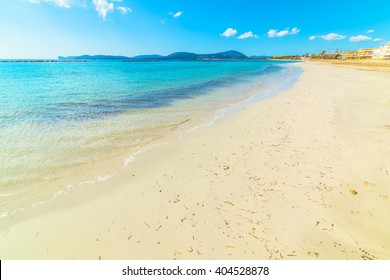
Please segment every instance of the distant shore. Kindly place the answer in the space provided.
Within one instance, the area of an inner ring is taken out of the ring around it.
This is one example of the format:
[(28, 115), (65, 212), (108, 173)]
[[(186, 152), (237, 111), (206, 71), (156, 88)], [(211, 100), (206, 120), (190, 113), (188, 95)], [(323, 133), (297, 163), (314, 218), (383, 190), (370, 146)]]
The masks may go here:
[(390, 107), (388, 91), (390, 87), (390, 74), (375, 67), (363, 69), (352, 64), (347, 67), (311, 61), (297, 64), (305, 71), (294, 86), (275, 97), (255, 103), (211, 126), (199, 129), (177, 141), (144, 153), (114, 178), (79, 189), (57, 198), (55, 203), (42, 205), (33, 213), (13, 221), (11, 226), (0, 229), (0, 259), (322, 259), (390, 259), (390, 225), (388, 221), (390, 210), (390, 133)]

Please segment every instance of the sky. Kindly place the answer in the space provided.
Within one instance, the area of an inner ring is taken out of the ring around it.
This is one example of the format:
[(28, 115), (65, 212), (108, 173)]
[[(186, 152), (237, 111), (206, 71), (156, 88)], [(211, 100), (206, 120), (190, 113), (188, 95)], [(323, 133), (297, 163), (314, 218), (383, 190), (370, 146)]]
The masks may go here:
[(200, 53), (212, 53), (230, 50), (240, 51), (247, 55), (282, 55), (326, 52), (354, 50), (369, 47), (377, 47), (390, 41), (390, 0), (381, 0), (360, 2), (356, 0), (301, 1), (261, 0), (163, 0), (0, 0), (0, 58), (56, 58), (60, 56), (91, 54), (121, 55), (132, 56), (143, 54), (156, 54), (167, 55), (174, 52), (181, 51)]

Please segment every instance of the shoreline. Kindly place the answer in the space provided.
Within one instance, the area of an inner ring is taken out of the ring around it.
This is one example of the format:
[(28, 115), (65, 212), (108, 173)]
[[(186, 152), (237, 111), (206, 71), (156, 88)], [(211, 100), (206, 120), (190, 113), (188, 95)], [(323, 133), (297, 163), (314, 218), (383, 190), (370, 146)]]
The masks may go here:
[[(112, 156), (109, 150), (105, 151), (104, 156), (99, 160), (92, 159), (87, 166), (77, 166), (79, 170), (68, 168), (69, 176), (60, 176), (51, 180), (36, 182), (40, 188), (25, 192), (20, 195), (16, 192), (16, 200), (8, 202), (15, 207), (1, 210), (0, 217), (0, 222), (4, 222), (4, 218), (17, 214), (46, 203), (53, 203), (58, 196), (65, 195), (77, 188), (81, 188), (87, 185), (91, 185), (108, 180), (124, 170), (127, 166), (141, 154), (172, 142), (200, 128), (210, 126), (220, 119), (232, 114), (254, 102), (273, 96), (296, 81), (300, 71), (296, 66), (283, 65), (277, 65), (280, 69), (275, 77), (272, 72), (253, 77), (246, 77), (246, 82), (231, 83), (228, 91), (224, 88), (214, 90), (214, 92), (208, 93), (210, 100), (205, 101), (211, 103), (210, 110), (196, 111), (184, 101), (180, 101), (166, 108), (166, 111), (187, 110), (185, 117), (177, 118), (171, 117), (168, 121), (164, 119), (161, 128), (166, 129), (152, 139), (144, 132), (144, 141), (140, 140), (137, 145), (122, 149), (120, 153), (116, 152)], [(119, 123), (122, 123), (123, 128), (128, 127), (130, 122), (125, 117), (117, 116), (107, 120), (102, 120), (102, 127), (109, 127), (108, 123), (118, 124), (117, 130), (121, 129)], [(116, 141), (120, 143), (132, 138), (133, 134), (129, 133), (117, 136)], [(240, 98), (230, 99), (225, 96), (233, 92), (241, 93)], [(156, 113), (152, 109), (149, 113), (151, 119), (156, 118)], [(219, 95), (219, 105), (215, 104), (213, 95)], [(79, 127), (80, 131), (87, 131), (88, 127)], [(203, 100), (192, 99), (195, 105)]]
[[(390, 191), (386, 185), (390, 176), (390, 138), (389, 133), (390, 119), (389, 110), (390, 102), (385, 94), (389, 84), (389, 74), (380, 72), (366, 72), (329, 65), (298, 64), (305, 70), (293, 87), (271, 98), (257, 102), (221, 120), (211, 127), (203, 127), (176, 142), (142, 154), (112, 181), (101, 182), (97, 185), (80, 188), (65, 196), (57, 197), (55, 206), (44, 205), (0, 233), (1, 259), (390, 259), (390, 230), (386, 215), (390, 210), (389, 201)], [(19, 248), (22, 239), (24, 247)]]

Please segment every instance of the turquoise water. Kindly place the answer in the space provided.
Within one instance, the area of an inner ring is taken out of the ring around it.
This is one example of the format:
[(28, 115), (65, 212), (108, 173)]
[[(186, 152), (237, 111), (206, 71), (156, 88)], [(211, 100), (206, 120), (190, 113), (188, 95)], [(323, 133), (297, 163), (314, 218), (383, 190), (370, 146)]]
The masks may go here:
[(221, 110), (266, 90), (266, 85), (282, 83), (291, 73), (286, 68), (271, 62), (257, 61), (226, 61), (222, 62), (161, 62), (139, 63), (111, 62), (49, 63), (0, 63), (0, 213), (12, 210), (13, 205), (27, 197), (43, 191), (54, 192), (67, 185), (76, 185), (81, 176), (84, 180), (95, 180), (113, 174), (117, 168), (127, 163), (140, 151), (151, 146), (160, 139), (184, 125), (190, 128), (192, 123), (212, 116), (213, 112)]

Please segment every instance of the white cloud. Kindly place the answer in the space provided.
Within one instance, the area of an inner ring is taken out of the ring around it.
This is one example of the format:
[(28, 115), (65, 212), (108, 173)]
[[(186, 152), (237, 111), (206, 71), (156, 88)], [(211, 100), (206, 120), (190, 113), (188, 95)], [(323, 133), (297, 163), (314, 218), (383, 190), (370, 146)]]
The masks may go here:
[(97, 14), (103, 18), (105, 18), (108, 12), (112, 12), (114, 9), (114, 4), (112, 3), (110, 3), (106, 0), (93, 0), (93, 4), (95, 5), (96, 11), (99, 13)]
[(241, 39), (252, 38), (252, 37), (256, 38), (259, 37), (255, 34), (254, 34), (250, 31), (245, 33), (244, 33), (237, 37), (237, 39)]
[(301, 31), (296, 27), (295, 27), (290, 31), (290, 35), (294, 35), (299, 33)]
[[(91, 0), (91, 1), (95, 7), (95, 8), (98, 13), (98, 15), (104, 18), (106, 17), (108, 12), (113, 12), (114, 10), (114, 3), (112, 2), (120, 3), (124, 1), (122, 0)], [(83, 8), (86, 1), (84, 0), (26, 0), (29, 2), (37, 4), (42, 3), (52, 3), (60, 7), (65, 8), (70, 8), (75, 5), (81, 5)], [(126, 13), (132, 12), (131, 8), (123, 6), (119, 7), (116, 8), (123, 14), (128, 14)]]
[(121, 6), (116, 8), (118, 9), (116, 10), (119, 10), (122, 15), (126, 15), (127, 13), (131, 13), (132, 11), (133, 10), (129, 7)]
[(373, 29), (369, 30), (365, 33), (371, 33), (375, 32), (375, 30), (371, 30)]
[(372, 39), (373, 38), (363, 35), (358, 35), (356, 36), (351, 36), (350, 39), (351, 42), (357, 42), (368, 41)]
[(341, 40), (346, 38), (346, 36), (337, 34), (335, 33), (330, 33), (326, 35), (322, 35), (321, 38), (325, 40)]
[(309, 40), (313, 40), (317, 38), (317, 36), (311, 36), (310, 35)]
[(179, 17), (184, 13), (181, 11), (176, 12), (178, 13), (173, 14), (174, 19), (175, 18)]
[(282, 37), (288, 35), (289, 33), (288, 29), (283, 30), (278, 32), (277, 30), (270, 29), (267, 33), (270, 38), (278, 37)]
[(277, 30), (271, 29), (267, 32), (268, 36), (271, 38), (278, 37), (282, 37), (288, 35), (295, 35), (299, 33), (301, 31), (296, 27), (295, 27), (290, 30), (292, 31), (289, 31), (289, 28), (287, 28), (283, 30), (278, 32)]
[(67, 8), (71, 8), (72, 2), (72, 0), (26, 0), (32, 3), (36, 3), (36, 4), (44, 2), (47, 3), (53, 3), (60, 7)]
[(376, 38), (372, 41), (376, 42), (379, 41), (383, 41), (385, 39), (381, 38)]
[(221, 34), (220, 35), (220, 36), (229, 37), (233, 36), (237, 34), (237, 30), (232, 28), (229, 28)]

